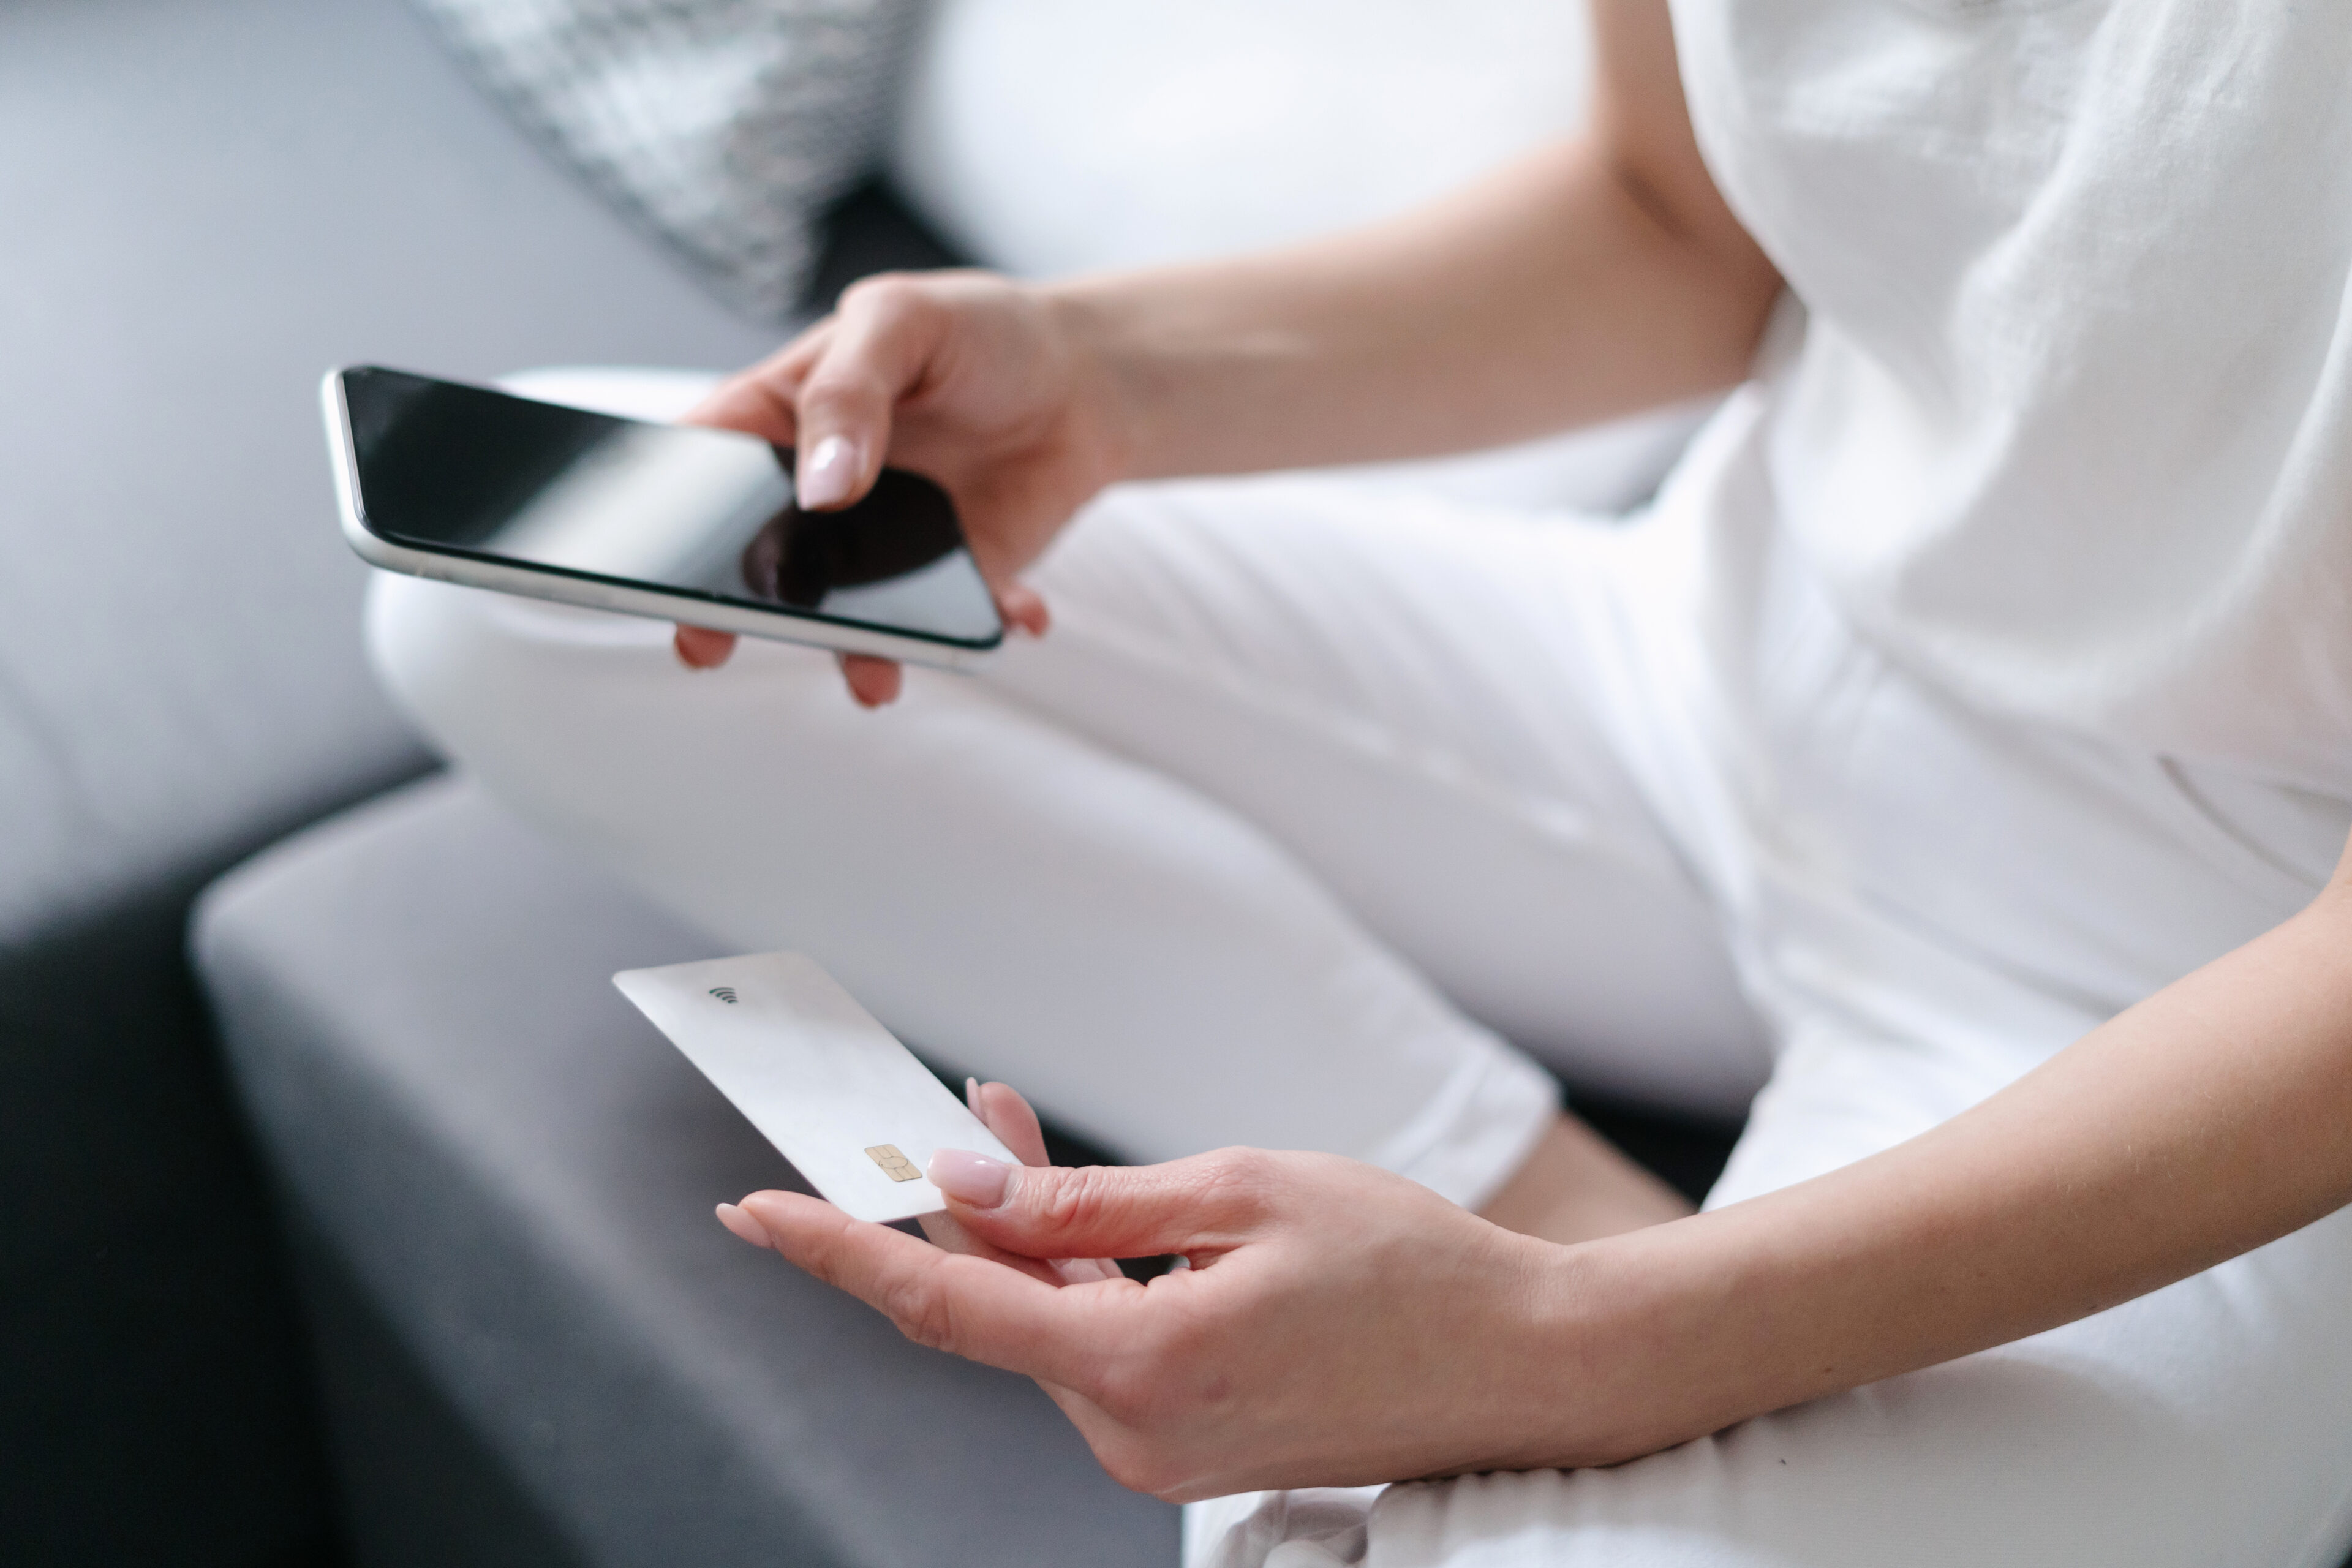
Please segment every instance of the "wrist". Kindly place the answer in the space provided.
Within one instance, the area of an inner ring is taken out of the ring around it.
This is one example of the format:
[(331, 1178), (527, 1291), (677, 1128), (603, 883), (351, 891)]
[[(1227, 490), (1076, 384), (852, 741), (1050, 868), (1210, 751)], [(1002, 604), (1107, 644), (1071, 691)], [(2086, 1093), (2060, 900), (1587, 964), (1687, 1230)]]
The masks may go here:
[(1753, 1403), (1759, 1367), (1738, 1365), (1738, 1302), (1743, 1294), (1718, 1216), (1700, 1215), (1566, 1247), (1538, 1244), (1537, 1279), (1522, 1363), (1542, 1371), (1524, 1380), (1514, 1468), (1574, 1468), (1615, 1464), (1708, 1434), (1779, 1402)]
[(1136, 310), (1120, 279), (1082, 279), (1034, 286), (1034, 297), (1050, 321), (1070, 365), (1075, 415), (1089, 427), (1091, 443), (1101, 455), (1104, 484), (1178, 473), (1167, 452), (1167, 421), (1156, 416), (1154, 392), (1166, 382), (1165, 369), (1155, 370), (1134, 323)]

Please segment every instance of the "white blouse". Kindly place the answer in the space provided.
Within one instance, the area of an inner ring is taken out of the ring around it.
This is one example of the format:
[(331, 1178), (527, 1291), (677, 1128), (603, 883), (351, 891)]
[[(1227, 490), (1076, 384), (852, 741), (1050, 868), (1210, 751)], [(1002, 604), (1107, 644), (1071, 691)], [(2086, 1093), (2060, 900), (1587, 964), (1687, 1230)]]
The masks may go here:
[(1809, 310), (1809, 329), (1759, 431), (1777, 521), (1864, 636), (1913, 671), (1978, 705), (2352, 799), (2352, 3), (2315, 0), (1673, 0), (1685, 85), (1701, 146), (1726, 195)]

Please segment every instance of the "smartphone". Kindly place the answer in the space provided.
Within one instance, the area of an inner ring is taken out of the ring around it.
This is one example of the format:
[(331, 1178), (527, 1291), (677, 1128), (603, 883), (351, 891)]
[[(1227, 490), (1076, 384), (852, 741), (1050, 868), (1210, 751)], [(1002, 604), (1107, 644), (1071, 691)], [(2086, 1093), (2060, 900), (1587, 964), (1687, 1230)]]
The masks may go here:
[(631, 420), (390, 369), (365, 365), (330, 372), (321, 389), (346, 537), (363, 559), (389, 570), (579, 605), (952, 668), (973, 667), (1003, 642), (1004, 629), (945, 489), (923, 476), (887, 468), (866, 498), (841, 510), (803, 511), (794, 502), (793, 451), (738, 432)]

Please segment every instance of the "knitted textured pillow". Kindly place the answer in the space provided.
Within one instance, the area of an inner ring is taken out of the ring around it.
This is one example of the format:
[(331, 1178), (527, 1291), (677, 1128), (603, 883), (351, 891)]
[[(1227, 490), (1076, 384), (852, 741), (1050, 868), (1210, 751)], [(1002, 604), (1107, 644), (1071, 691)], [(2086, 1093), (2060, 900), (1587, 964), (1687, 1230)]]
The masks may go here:
[(626, 215), (679, 251), (734, 303), (767, 320), (787, 317), (813, 260), (812, 222), (824, 205), (866, 174), (878, 159), (908, 45), (923, 0), (415, 0), (471, 71), (526, 128)]

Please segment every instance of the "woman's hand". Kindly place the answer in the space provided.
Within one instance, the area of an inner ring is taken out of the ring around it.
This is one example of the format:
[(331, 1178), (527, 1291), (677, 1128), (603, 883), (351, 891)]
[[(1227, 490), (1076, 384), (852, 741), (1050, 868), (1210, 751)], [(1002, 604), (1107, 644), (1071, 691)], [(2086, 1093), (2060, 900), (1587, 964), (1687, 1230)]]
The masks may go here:
[[(1116, 1262), (1108, 1258), (1070, 1258), (1047, 1261), (1004, 1251), (971, 1235), (950, 1214), (922, 1216), (918, 1222), (932, 1244), (949, 1252), (988, 1258), (1055, 1286), (1123, 1277)], [(1039, 1119), (1024, 1099), (1005, 1084), (966, 1079), (966, 1103), (982, 1122), (1028, 1166), (1049, 1165)], [(723, 1226), (753, 1246), (768, 1246), (767, 1234), (736, 1205), (720, 1204), (715, 1211)], [(985, 1160), (984, 1156), (964, 1153), (963, 1158)]]
[[(1001, 1249), (973, 1235), (950, 1214), (924, 1216), (918, 1223), (933, 1244), (948, 1251), (991, 1258), (1056, 1286), (1124, 1278), (1117, 1263), (1109, 1258), (1071, 1258), (1045, 1261)], [(1026, 1100), (1006, 1084), (967, 1079), (967, 1106), (1025, 1166), (1043, 1167), (1050, 1164), (1039, 1120)], [(993, 1165), (985, 1156), (953, 1151), (951, 1160), (974, 1160)]]
[[(988, 1255), (943, 1251), (888, 1227), (854, 1221), (815, 1198), (768, 1191), (743, 1199), (737, 1231), (879, 1308), (916, 1342), (1034, 1376), (1080, 1428), (1106, 1469), (1125, 1484), (1176, 1501), (1280, 1485), (1368, 1483), (1434, 1473), (1560, 1462), (1562, 1429), (1583, 1423), (1596, 1435), (1586, 1458), (1624, 1458), (1594, 1399), (1579, 1418), (1580, 1361), (1565, 1311), (1577, 1296), (1575, 1253), (1500, 1230), (1406, 1179), (1337, 1156), (1230, 1150), (1152, 1167), (1062, 1169), (1012, 1166), (946, 1151), (931, 1165), (960, 1234)], [(1023, 1260), (1168, 1254), (1181, 1253), (1191, 1265), (1140, 1285), (1118, 1276), (1057, 1284)]]
[[(1242, 472), (1471, 450), (1608, 419), (1735, 384), (1746, 375), (1781, 280), (1713, 185), (1684, 110), (1670, 17), (1663, 0), (1601, 0), (1595, 5), (1596, 111), (1588, 135), (1521, 160), (1456, 196), (1373, 227), (1257, 256), (1026, 286), (971, 271), (884, 276), (848, 289), (837, 310), (769, 360), (727, 383), (690, 416), (798, 447), (802, 502), (821, 510), (864, 494), (887, 458), (947, 487), (1008, 624), (1041, 631), (1045, 608), (1016, 579), (1085, 500), (1117, 479)], [(852, 692), (870, 707), (897, 694), (898, 668), (877, 658), (845, 658)], [(732, 637), (681, 627), (677, 651), (690, 666), (724, 662)]]
[[(1121, 473), (1127, 454), (1117, 419), (1120, 405), (1087, 340), (1086, 311), (1045, 292), (982, 272), (884, 275), (847, 289), (835, 310), (766, 361), (730, 379), (687, 416), (689, 421), (740, 429), (797, 450), (799, 502), (814, 510), (839, 509), (865, 495), (887, 461), (937, 479), (954, 498), (973, 554), (1008, 626), (1040, 636), (1048, 623), (1043, 602), (1017, 578), (1077, 508)], [(898, 666), (882, 658), (845, 655), (842, 661), (853, 695), (867, 707), (893, 700), (899, 688)], [(680, 658), (698, 668), (723, 664), (734, 647), (731, 635), (681, 626), (676, 639)]]
[[(879, 1308), (916, 1341), (1034, 1376), (1073, 1418), (1113, 1476), (1179, 1501), (1256, 1488), (1367, 1483), (1458, 1471), (1602, 1464), (1636, 1457), (1759, 1414), (1999, 1345), (2108, 1308), (2252, 1250), (2352, 1201), (2352, 847), (2332, 882), (2305, 912), (2119, 1015), (1983, 1102), (1914, 1139), (1813, 1179), (1710, 1212), (1564, 1247), (1507, 1233), (1400, 1177), (1338, 1157), (1232, 1150), (1138, 1170), (1022, 1168), (945, 1153), (931, 1172), (971, 1253), (950, 1253), (795, 1194), (757, 1193), (731, 1221), (740, 1233)], [(1172, 1253), (1192, 1265), (1144, 1285), (1108, 1277), (1079, 1283), (1022, 1262)]]
[[(1079, 505), (1113, 479), (1249, 471), (1470, 450), (1614, 417), (1734, 384), (1745, 376), (1781, 280), (1715, 188), (1685, 112), (1669, 14), (1663, 0), (1601, 0), (1595, 7), (1595, 118), (1587, 136), (1529, 156), (1454, 197), (1373, 227), (1254, 257), (1081, 279), (1034, 289), (971, 271), (887, 276), (851, 288), (835, 312), (765, 363), (730, 381), (692, 416), (798, 447), (803, 504), (839, 507), (863, 494), (886, 459), (942, 482), (961, 510), (974, 552), (1011, 625), (1041, 630), (1045, 609), (1016, 580)], [(886, 660), (845, 658), (853, 693), (871, 706), (895, 696), (899, 674)], [(677, 651), (690, 666), (723, 662), (732, 637), (681, 627)]]

